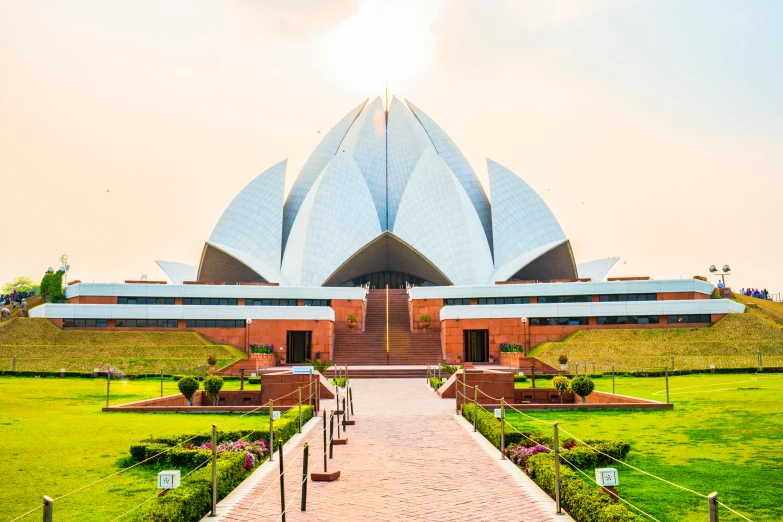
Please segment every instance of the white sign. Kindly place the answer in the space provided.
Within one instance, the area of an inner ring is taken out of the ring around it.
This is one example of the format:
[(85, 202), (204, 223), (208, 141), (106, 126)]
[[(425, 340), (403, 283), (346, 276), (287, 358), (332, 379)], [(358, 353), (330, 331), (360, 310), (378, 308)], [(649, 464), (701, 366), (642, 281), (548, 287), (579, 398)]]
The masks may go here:
[(495, 408), (494, 410), (494, 414), (496, 418), (500, 419), (502, 414), (501, 409), (499, 408)]
[(606, 487), (612, 487), (618, 485), (618, 474), (616, 468), (595, 468), (596, 483), (601, 486)]
[(277, 411), (273, 411), (272, 414), (272, 420), (277, 420), (280, 418), (281, 414), (281, 412)]
[(292, 374), (295, 375), (309, 375), (313, 374), (314, 368), (313, 366), (293, 366), (292, 369)]
[(167, 470), (159, 472), (158, 477), (158, 489), (170, 489), (177, 488), (180, 484), (180, 470)]

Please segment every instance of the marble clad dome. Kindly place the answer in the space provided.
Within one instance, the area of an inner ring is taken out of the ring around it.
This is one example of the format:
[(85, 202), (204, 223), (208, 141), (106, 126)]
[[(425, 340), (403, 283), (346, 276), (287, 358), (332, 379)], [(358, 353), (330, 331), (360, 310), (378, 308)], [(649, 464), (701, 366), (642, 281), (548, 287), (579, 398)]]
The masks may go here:
[(380, 97), (357, 105), (330, 130), (305, 163), (286, 199), (284, 193), (287, 160), (279, 162), (251, 181), (226, 208), (204, 247), (197, 274), (199, 282), (268, 282), (288, 286), (351, 286), (377, 280), (377, 273), (422, 285), (476, 285), (511, 280), (544, 280), (577, 278), (577, 269), (568, 239), (547, 204), (520, 177), (492, 160), (487, 160), (491, 203), (475, 172), (454, 142), (432, 119), (412, 103), (393, 98), (386, 109)]

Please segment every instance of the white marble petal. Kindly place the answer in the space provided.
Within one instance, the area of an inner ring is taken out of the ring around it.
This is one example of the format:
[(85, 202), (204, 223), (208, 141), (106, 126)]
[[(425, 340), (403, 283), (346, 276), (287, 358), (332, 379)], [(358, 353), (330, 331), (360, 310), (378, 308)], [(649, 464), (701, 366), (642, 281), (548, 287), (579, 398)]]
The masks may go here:
[(410, 177), (399, 206), (393, 232), (432, 262), (454, 285), (469, 285), (487, 283), (493, 274), (492, 257), (481, 222), (469, 197), (455, 176), (433, 146), (429, 146), (424, 152)]
[(156, 264), (162, 269), (173, 285), (174, 284), (182, 284), (183, 281), (196, 281), (198, 274), (198, 266), (175, 262), (156, 260)]
[(608, 273), (619, 260), (619, 257), (610, 257), (610, 258), (594, 260), (577, 264), (577, 271), (579, 278), (588, 278), (595, 282), (600, 282), (605, 280)]

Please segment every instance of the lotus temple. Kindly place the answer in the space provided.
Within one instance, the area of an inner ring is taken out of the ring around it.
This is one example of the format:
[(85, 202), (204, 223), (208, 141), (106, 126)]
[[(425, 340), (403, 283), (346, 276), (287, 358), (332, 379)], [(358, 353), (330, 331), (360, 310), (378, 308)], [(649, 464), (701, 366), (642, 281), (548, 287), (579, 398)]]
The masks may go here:
[(542, 198), (518, 175), (488, 158), (488, 187), (484, 187), (456, 144), (429, 116), (411, 102), (394, 98), (387, 104), (378, 98), (360, 103), (332, 128), (309, 157), (286, 196), (287, 160), (283, 160), (249, 182), (224, 211), (204, 246), (200, 259), (191, 263), (157, 261), (169, 281), (127, 281), (120, 283), (72, 283), (66, 290), (67, 302), (36, 307), (29, 315), (47, 318), (60, 327), (72, 329), (183, 329), (198, 332), (213, 341), (247, 350), (250, 344), (273, 345), (277, 362), (295, 363), (317, 357), (351, 365), (412, 365), (499, 360), (501, 343), (521, 344), (526, 351), (543, 342), (561, 340), (579, 329), (690, 327), (714, 322), (729, 313), (743, 312), (742, 305), (727, 299), (710, 299), (714, 287), (703, 278), (652, 281), (649, 277), (607, 277), (617, 258), (578, 260), (563, 229)]

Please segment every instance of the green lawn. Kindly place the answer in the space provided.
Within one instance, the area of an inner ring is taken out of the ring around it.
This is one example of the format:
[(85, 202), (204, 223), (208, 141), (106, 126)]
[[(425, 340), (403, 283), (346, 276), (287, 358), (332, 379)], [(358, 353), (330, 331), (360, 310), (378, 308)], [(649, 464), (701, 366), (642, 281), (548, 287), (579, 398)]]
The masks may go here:
[[(590, 411), (536, 412), (531, 416), (548, 422), (559, 421), (561, 428), (580, 438), (605, 438), (626, 440), (633, 446), (627, 462), (643, 470), (706, 495), (716, 490), (719, 500), (756, 522), (783, 520), (783, 504), (780, 500), (783, 489), (783, 455), (780, 449), (783, 444), (783, 374), (732, 374), (728, 375), (701, 375), (670, 377), (670, 400), (676, 405), (673, 411)], [(708, 501), (618, 464), (621, 496), (664, 522), (708, 521)], [(665, 401), (665, 383), (663, 378), (644, 378), (618, 377), (615, 382), (616, 393)], [(534, 429), (550, 433), (552, 428), (510, 411), (507, 415), (508, 422), (521, 429)], [(611, 377), (594, 380), (597, 390), (611, 391)], [(722, 508), (719, 515), (722, 521), (743, 520)], [(540, 381), (537, 386), (549, 386), (550, 381)]]
[[(0, 520), (9, 520), (40, 504), (43, 494), (55, 498), (117, 471), (117, 459), (127, 455), (131, 444), (150, 436), (211, 430), (212, 423), (218, 424), (218, 429), (238, 429), (267, 425), (266, 416), (250, 415), (241, 418), (237, 415), (106, 413), (100, 411), (105, 404), (106, 379), (77, 379), (0, 377), (0, 440), (2, 444), (0, 474), (6, 486), (0, 489)], [(54, 519), (58, 521), (111, 520), (156, 493), (155, 471), (140, 467), (114, 477), (54, 503)], [(111, 387), (111, 403), (116, 404), (159, 396), (159, 380), (140, 380), (136, 381), (113, 381)], [(164, 378), (164, 394), (178, 393), (176, 382)], [(239, 389), (238, 380), (225, 383), (225, 389)], [(41, 512), (37, 511), (23, 520), (40, 520)], [(255, 387), (246, 383), (246, 390)]]

